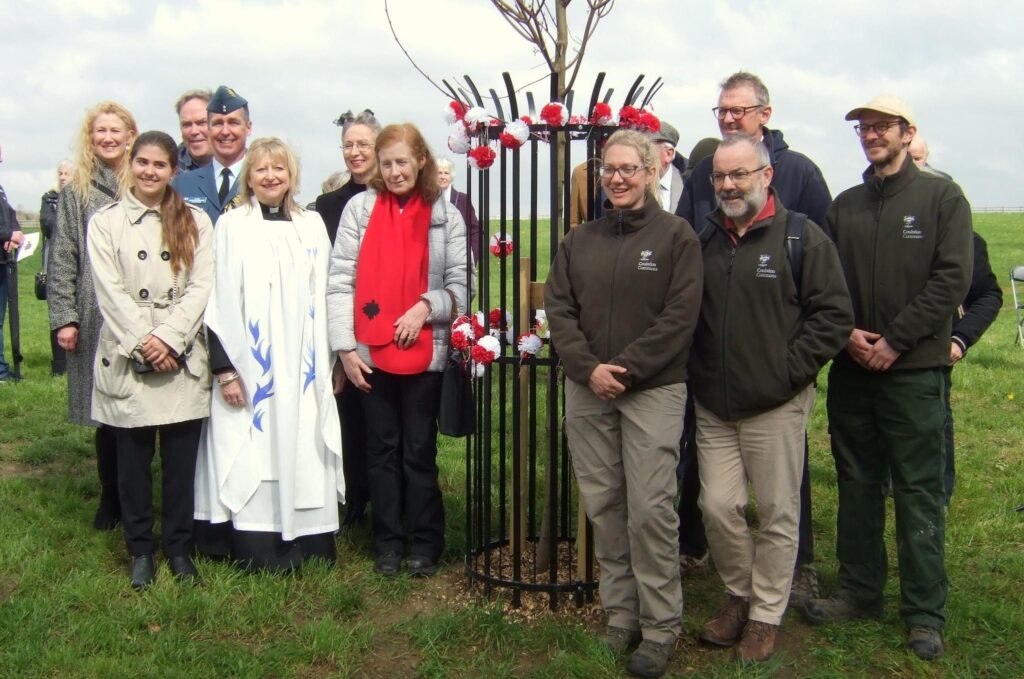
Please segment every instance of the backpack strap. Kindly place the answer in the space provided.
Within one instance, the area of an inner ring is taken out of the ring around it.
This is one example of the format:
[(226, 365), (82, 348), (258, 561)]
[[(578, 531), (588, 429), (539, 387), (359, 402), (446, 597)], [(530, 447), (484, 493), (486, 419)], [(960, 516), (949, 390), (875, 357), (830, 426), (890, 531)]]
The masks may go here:
[(802, 281), (802, 269), (804, 248), (803, 239), (804, 226), (807, 220), (806, 214), (788, 210), (787, 217), (785, 239), (784, 243), (798, 297), (802, 297), (801, 285)]

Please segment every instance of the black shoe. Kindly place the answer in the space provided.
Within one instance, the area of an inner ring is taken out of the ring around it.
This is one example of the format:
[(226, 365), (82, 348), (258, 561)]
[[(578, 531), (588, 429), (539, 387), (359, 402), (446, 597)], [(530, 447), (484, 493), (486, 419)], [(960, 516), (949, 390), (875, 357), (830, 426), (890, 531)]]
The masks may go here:
[(399, 574), (401, 566), (401, 556), (393, 552), (388, 552), (377, 557), (374, 563), (374, 571), (377, 573), (386, 577), (393, 577)]
[(170, 571), (177, 581), (186, 584), (197, 584), (199, 579), (199, 575), (196, 567), (188, 555), (184, 556), (177, 556), (168, 558), (167, 560)]
[(418, 576), (432, 576), (437, 572), (438, 566), (436, 561), (426, 556), (420, 555), (411, 555), (406, 563), (407, 569), (411, 575)]
[(145, 555), (132, 558), (131, 580), (131, 585), (134, 590), (143, 590), (152, 585), (156, 577), (156, 566), (153, 555)]

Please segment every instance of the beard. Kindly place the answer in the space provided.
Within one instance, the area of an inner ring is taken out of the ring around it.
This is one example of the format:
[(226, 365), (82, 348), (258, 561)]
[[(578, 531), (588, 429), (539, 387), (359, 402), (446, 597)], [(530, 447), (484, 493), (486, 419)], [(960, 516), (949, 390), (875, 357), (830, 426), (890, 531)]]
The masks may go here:
[[(734, 220), (745, 221), (757, 215), (764, 206), (767, 199), (767, 185), (757, 184), (745, 192), (738, 188), (716, 193), (716, 201), (724, 214)], [(726, 203), (725, 200), (734, 201), (740, 198), (740, 202), (734, 202)]]

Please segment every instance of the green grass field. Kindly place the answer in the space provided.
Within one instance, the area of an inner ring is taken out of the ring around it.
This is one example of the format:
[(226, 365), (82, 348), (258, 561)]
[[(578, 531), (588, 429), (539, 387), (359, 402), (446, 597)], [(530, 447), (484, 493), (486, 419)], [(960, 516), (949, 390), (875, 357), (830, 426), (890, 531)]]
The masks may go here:
[[(65, 381), (50, 377), (45, 305), (32, 297), (31, 277), (40, 260), (36, 255), (20, 268), (24, 382), (0, 384), (0, 551), (0, 677), (208, 677), (461, 676), (612, 677), (620, 674), (623, 664), (604, 652), (594, 638), (602, 623), (598, 612), (567, 607), (554, 616), (537, 609), (514, 613), (465, 591), (460, 549), (463, 544), (464, 442), (444, 440), (440, 463), (448, 513), (449, 552), (442, 572), (434, 578), (385, 580), (373, 575), (365, 530), (339, 537), (339, 563), (333, 570), (316, 563), (297, 576), (243, 575), (229, 565), (199, 561), (203, 584), (197, 588), (178, 586), (162, 569), (152, 590), (138, 595), (128, 587), (128, 560), (120, 532), (98, 533), (90, 527), (98, 496), (90, 431), (65, 424)], [(685, 580), (686, 632), (670, 670), (677, 676), (873, 677), (878, 676), (1024, 677), (1024, 513), (1014, 510), (1024, 504), (1024, 349), (1013, 345), (1016, 329), (1007, 273), (1011, 265), (1024, 263), (1024, 214), (976, 215), (976, 228), (988, 241), (993, 267), (1007, 295), (999, 320), (954, 372), (958, 483), (947, 523), (947, 566), (951, 585), (946, 628), (947, 656), (933, 665), (919, 662), (903, 649), (890, 507), (890, 577), (885, 620), (821, 628), (809, 628), (794, 612), (786, 615), (777, 656), (763, 667), (743, 668), (726, 652), (696, 645), (693, 633), (714, 611), (722, 586), (713, 571)], [(835, 475), (828, 447), (823, 398), (819, 398), (811, 428), (811, 462), (818, 569), (826, 591), (835, 586)]]

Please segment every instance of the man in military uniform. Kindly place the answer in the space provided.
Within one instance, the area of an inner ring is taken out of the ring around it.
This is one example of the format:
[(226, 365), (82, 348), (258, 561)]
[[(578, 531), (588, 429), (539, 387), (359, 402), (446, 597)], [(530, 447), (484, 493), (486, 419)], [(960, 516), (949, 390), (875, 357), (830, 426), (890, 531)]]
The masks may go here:
[(252, 131), (247, 100), (228, 87), (222, 85), (216, 91), (207, 106), (209, 135), (213, 148), (213, 159), (210, 164), (175, 177), (172, 184), (185, 201), (207, 212), (214, 224), (227, 206), (238, 193), (239, 185), (239, 176), (246, 151), (246, 142)]

